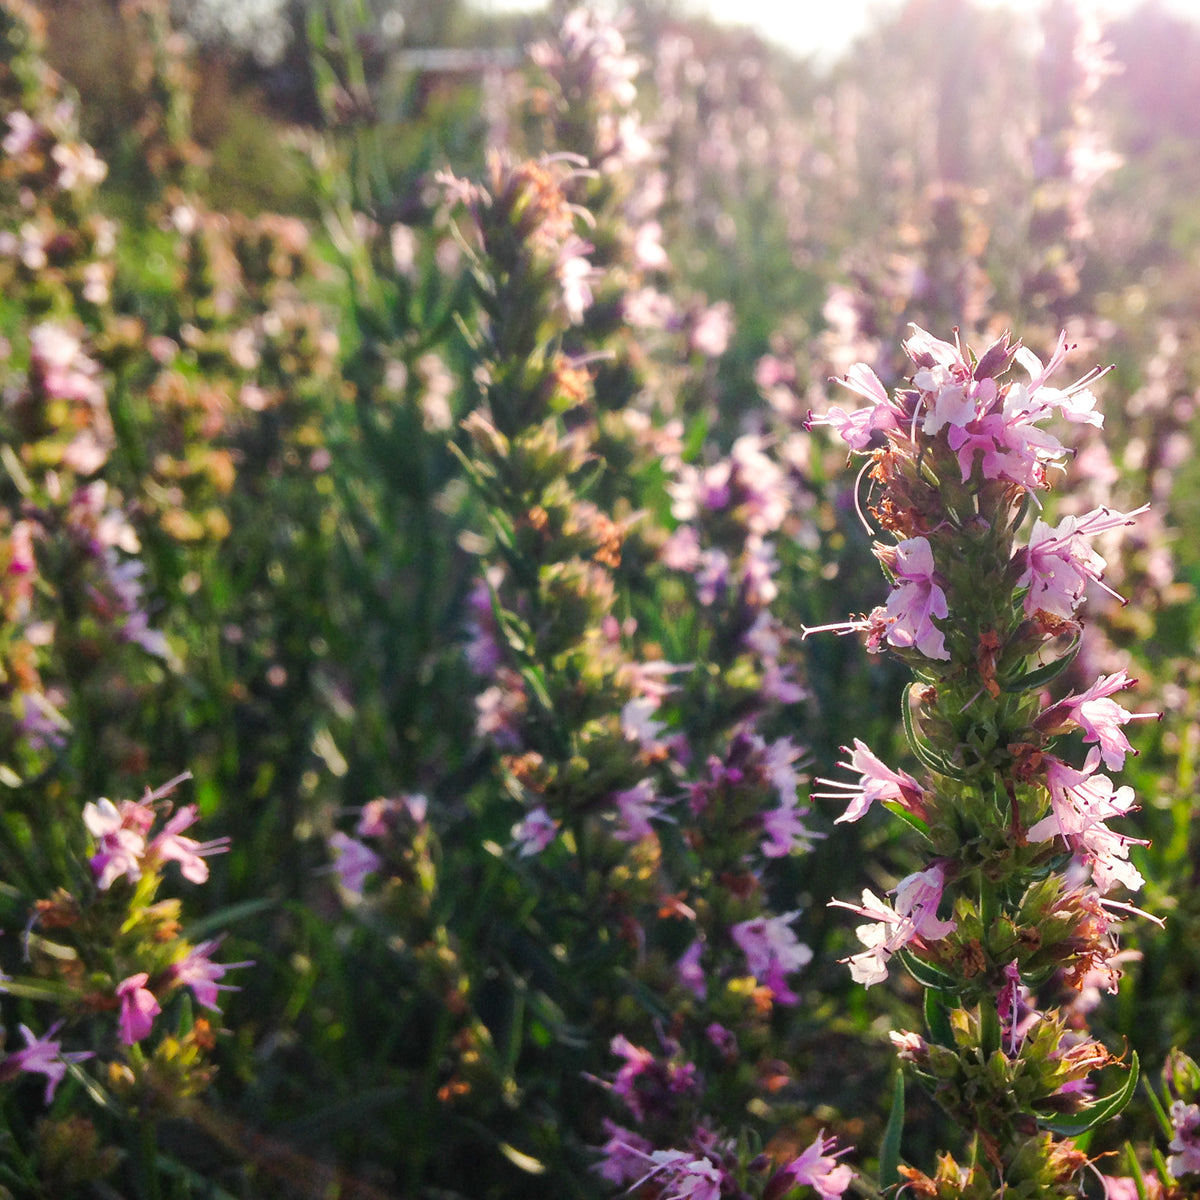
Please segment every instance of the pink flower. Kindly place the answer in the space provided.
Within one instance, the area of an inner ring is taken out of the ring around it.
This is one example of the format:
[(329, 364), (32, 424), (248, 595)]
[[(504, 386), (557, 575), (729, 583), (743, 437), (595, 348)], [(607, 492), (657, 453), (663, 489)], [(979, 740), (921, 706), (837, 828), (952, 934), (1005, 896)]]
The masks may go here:
[(848, 412), (839, 406), (831, 406), (824, 415), (810, 415), (806, 425), (809, 429), (818, 425), (828, 425), (838, 433), (852, 450), (861, 451), (866, 450), (876, 432), (901, 428), (906, 415), (895, 406), (874, 371), (866, 363), (858, 363), (850, 369), (840, 382), (850, 390), (871, 401), (872, 406)]
[(760, 983), (770, 989), (779, 1003), (791, 1005), (798, 1002), (798, 997), (787, 985), (786, 976), (806, 966), (812, 960), (812, 949), (799, 942), (789, 924), (800, 914), (795, 911), (768, 918), (762, 917), (736, 924), (731, 929), (731, 935), (746, 957), (748, 970)]
[(659, 815), (661, 803), (656, 795), (653, 780), (642, 780), (632, 788), (615, 794), (619, 818), (618, 827), (612, 835), (621, 842), (636, 842), (654, 833), (649, 819)]
[(606, 1180), (616, 1185), (633, 1184), (644, 1176), (646, 1162), (653, 1145), (642, 1136), (621, 1126), (606, 1118), (604, 1122), (605, 1131), (609, 1136), (608, 1141), (599, 1149), (605, 1158), (593, 1168)]
[(378, 871), (384, 863), (380, 856), (363, 843), (340, 831), (335, 831), (329, 836), (328, 843), (334, 855), (334, 867), (342, 887), (355, 896), (362, 896), (367, 876)]
[(897, 802), (909, 811), (919, 816), (924, 814), (924, 792), (914, 777), (903, 771), (893, 771), (878, 759), (861, 740), (855, 738), (853, 750), (842, 746), (842, 751), (849, 754), (849, 760), (838, 765), (860, 775), (860, 781), (857, 785), (819, 777), (815, 782), (838, 791), (812, 793), (813, 799), (832, 799), (849, 802), (845, 812), (835, 819), (835, 823), (858, 821), (876, 800), (889, 800)]
[(141, 877), (141, 859), (145, 851), (144, 831), (129, 827), (123, 814), (110, 800), (103, 798), (96, 802), (86, 804), (83, 813), (83, 820), (88, 831), (96, 841), (97, 849), (89, 861), (99, 890), (108, 890), (117, 879), (124, 876), (134, 883)]
[(1035, 522), (1025, 554), (1025, 568), (1017, 584), (1028, 589), (1024, 602), (1026, 614), (1032, 616), (1039, 610), (1064, 618), (1072, 617), (1082, 598), (1089, 580), (1099, 582), (1107, 562), (1082, 539), (1132, 523), (1134, 519), (1150, 507), (1145, 505), (1124, 515), (1101, 507), (1080, 518), (1068, 516), (1053, 529), (1039, 519)]
[(189, 827), (199, 818), (199, 811), (196, 805), (188, 805), (179, 809), (166, 823), (161, 831), (150, 844), (148, 853), (160, 860), (177, 862), (185, 879), (197, 884), (205, 882), (209, 876), (209, 869), (202, 857), (216, 853), (223, 853), (229, 849), (229, 838), (220, 838), (204, 843), (182, 836), (180, 831)]
[(686, 988), (701, 1001), (705, 999), (707, 992), (706, 978), (701, 963), (703, 944), (697, 938), (688, 948), (676, 963), (676, 975), (681, 985)]
[(1126, 815), (1136, 807), (1133, 789), (1127, 786), (1116, 788), (1108, 777), (1096, 773), (1102, 751), (1097, 747), (1090, 751), (1082, 770), (1077, 771), (1053, 756), (1045, 755), (1046, 781), (1051, 794), (1052, 813), (1028, 829), (1028, 840), (1037, 844), (1059, 835), (1075, 853), (1091, 864), (1093, 881), (1103, 894), (1119, 883), (1135, 891), (1145, 880), (1128, 860), (1129, 845), (1148, 843), (1112, 831), (1103, 823), (1108, 817)]
[(1122, 670), (1099, 679), (1083, 693), (1069, 695), (1044, 711), (1036, 721), (1039, 728), (1056, 731), (1073, 724), (1083, 730), (1085, 742), (1098, 743), (1105, 766), (1112, 770), (1120, 770), (1131, 747), (1121, 728), (1131, 720), (1161, 719), (1162, 713), (1131, 713), (1111, 699), (1112, 695), (1136, 684)]
[(1174, 1134), (1168, 1148), (1175, 1152), (1167, 1158), (1167, 1168), (1172, 1178), (1177, 1179), (1187, 1174), (1200, 1173), (1200, 1106), (1177, 1100), (1171, 1106), (1170, 1113)]
[(28, 1027), (23, 1024), (18, 1026), (26, 1044), (24, 1048), (8, 1055), (0, 1063), (0, 1080), (11, 1078), (18, 1072), (41, 1073), (47, 1078), (44, 1101), (47, 1105), (51, 1103), (58, 1085), (65, 1076), (68, 1064), (83, 1061), (94, 1056), (92, 1051), (64, 1053), (55, 1035), (62, 1024), (61, 1020), (53, 1025), (42, 1038), (36, 1037)]
[(897, 583), (886, 604), (886, 615), (890, 623), (886, 638), (892, 645), (901, 648), (915, 648), (928, 658), (949, 659), (942, 632), (933, 623), (934, 618), (945, 619), (949, 612), (945, 592), (934, 580), (935, 566), (929, 541), (922, 536), (901, 541), (895, 548), (892, 570)]
[(539, 806), (531, 811), (525, 818), (514, 827), (513, 832), (520, 857), (527, 857), (543, 852), (557, 835), (559, 823), (553, 819), (545, 808)]
[(213, 962), (210, 957), (220, 944), (219, 939), (205, 942), (191, 949), (184, 958), (172, 966), (171, 975), (177, 983), (191, 988), (198, 1004), (213, 1011), (219, 1011), (218, 990), (239, 990), (232, 985), (226, 985), (218, 982), (228, 970), (253, 966), (251, 961), (226, 964)]
[(845, 1165), (839, 1165), (833, 1152), (836, 1145), (835, 1138), (825, 1138), (822, 1131), (810, 1146), (784, 1168), (784, 1172), (790, 1177), (793, 1185), (806, 1185), (812, 1187), (823, 1200), (833, 1200), (842, 1196), (854, 1176), (852, 1169)]
[[(624, 1035), (617, 1034), (611, 1041), (609, 1050), (626, 1061), (617, 1072), (611, 1086), (614, 1093), (619, 1096), (639, 1122), (654, 1118), (674, 1109), (678, 1096), (694, 1093), (697, 1087), (696, 1069), (693, 1063), (674, 1061), (669, 1057), (658, 1058), (651, 1052), (630, 1042)], [(666, 1042), (667, 1054), (678, 1054), (678, 1043)]]
[(686, 1151), (658, 1150), (646, 1156), (654, 1166), (630, 1187), (630, 1192), (652, 1179), (655, 1183), (657, 1200), (720, 1200), (724, 1176), (722, 1171), (707, 1158), (696, 1158)]
[(162, 1010), (154, 994), (144, 986), (148, 981), (148, 973), (142, 972), (129, 977), (117, 986), (116, 993), (120, 1003), (120, 1029), (122, 1043), (132, 1046), (150, 1034), (154, 1019)]
[(867, 987), (887, 978), (889, 960), (898, 950), (915, 941), (937, 941), (957, 928), (956, 921), (937, 918), (944, 885), (944, 874), (941, 866), (936, 864), (926, 870), (906, 876), (894, 890), (896, 897), (894, 908), (868, 890), (864, 890), (862, 906), (831, 900), (831, 906), (845, 907), (874, 922), (858, 926), (855, 933), (868, 949), (845, 960), (850, 966), (852, 978)]
[[(1101, 1175), (1104, 1188), (1104, 1200), (1142, 1200), (1135, 1179)], [(1146, 1200), (1160, 1200), (1163, 1195), (1162, 1185), (1155, 1175), (1143, 1176), (1144, 1193)]]

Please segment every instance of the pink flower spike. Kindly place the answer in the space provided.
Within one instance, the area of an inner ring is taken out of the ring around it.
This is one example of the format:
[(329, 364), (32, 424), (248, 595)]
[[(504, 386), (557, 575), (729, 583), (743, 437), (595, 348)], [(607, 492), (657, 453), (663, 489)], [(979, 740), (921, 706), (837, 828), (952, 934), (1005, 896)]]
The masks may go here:
[(42, 1038), (36, 1037), (28, 1027), (23, 1024), (18, 1026), (26, 1044), (24, 1048), (6, 1056), (0, 1063), (0, 1080), (11, 1078), (18, 1072), (41, 1073), (47, 1078), (44, 1101), (47, 1106), (51, 1103), (58, 1085), (65, 1076), (69, 1064), (92, 1058), (94, 1053), (90, 1051), (64, 1053), (56, 1035), (63, 1022), (59, 1021), (52, 1026)]
[(151, 1033), (154, 1018), (161, 1012), (161, 1007), (153, 993), (144, 986), (148, 981), (148, 973), (142, 972), (129, 977), (117, 986), (116, 993), (120, 1003), (120, 1032), (122, 1043), (133, 1046)]
[(853, 749), (842, 747), (843, 752), (849, 755), (848, 760), (838, 765), (859, 775), (859, 784), (819, 778), (814, 782), (839, 791), (812, 792), (812, 799), (831, 799), (849, 802), (845, 812), (835, 819), (835, 823), (858, 821), (876, 800), (890, 800), (898, 802), (915, 815), (924, 815), (924, 793), (916, 779), (904, 771), (893, 771), (878, 759), (861, 740), (856, 738)]

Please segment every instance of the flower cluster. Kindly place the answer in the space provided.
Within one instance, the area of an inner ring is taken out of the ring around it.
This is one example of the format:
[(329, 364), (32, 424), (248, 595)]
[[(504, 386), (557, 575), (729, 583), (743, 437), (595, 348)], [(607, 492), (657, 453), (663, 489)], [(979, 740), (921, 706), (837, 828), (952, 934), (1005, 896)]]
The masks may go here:
[(175, 808), (168, 797), (190, 774), (183, 774), (135, 801), (98, 800), (84, 806), (82, 825), (90, 839), (90, 881), (72, 893), (63, 888), (33, 906), (25, 942), (27, 975), (9, 975), (0, 982), (0, 994), (54, 1001), (64, 1014), (39, 1038), (22, 1025), (26, 1046), (0, 1061), (0, 1080), (33, 1070), (47, 1077), (46, 1102), (50, 1103), (69, 1066), (97, 1057), (93, 1050), (65, 1051), (60, 1031), (67, 1024), (74, 1030), (81, 1015), (116, 1012), (115, 1040), (123, 1047), (127, 1096), (166, 1105), (201, 1089), (213, 1073), (205, 1057), (213, 1042), (209, 1021), (194, 1017), (179, 1033), (162, 1033), (149, 1055), (142, 1050), (170, 999), (186, 989), (201, 1008), (219, 1014), (219, 992), (233, 987), (221, 981), (228, 971), (253, 964), (217, 962), (220, 937), (192, 945), (180, 932), (180, 902), (155, 898), (169, 863), (176, 863), (184, 880), (202, 885), (210, 874), (205, 858), (228, 849), (228, 838), (200, 842), (184, 833), (200, 818), (194, 804)]
[[(1053, 524), (1039, 516), (1023, 545), (1018, 537), (1024, 516), (1068, 457), (1066, 447), (1041, 424), (1050, 415), (1093, 426), (1102, 421), (1090, 386), (1099, 371), (1062, 390), (1047, 382), (1070, 351), (1063, 336), (1047, 365), (1005, 335), (979, 355), (915, 328), (903, 347), (912, 364), (911, 383), (889, 394), (869, 366), (858, 364), (843, 382), (868, 405), (849, 410), (833, 407), (812, 422), (834, 427), (852, 451), (866, 455), (870, 517), (891, 537), (874, 548), (892, 585), (887, 601), (859, 620), (820, 628), (865, 634), (869, 650), (895, 652), (918, 677), (905, 693), (903, 713), (910, 749), (926, 770), (924, 780), (886, 766), (859, 740), (842, 763), (857, 781), (818, 780), (827, 789), (814, 795), (847, 804), (838, 821), (860, 821), (877, 801), (922, 833), (934, 859), (896, 885), (894, 907), (866, 890), (861, 905), (833, 902), (869, 919), (856, 931), (867, 949), (847, 959), (854, 979), (868, 986), (883, 981), (896, 955), (935, 996), (930, 1042), (902, 1046), (947, 1110), (988, 1138), (989, 1156), (1011, 1185), (1021, 1172), (1060, 1195), (1082, 1162), (1048, 1141), (1034, 1153), (1019, 1112), (1049, 1122), (1051, 1111), (1089, 1113), (1096, 1123), (1117, 1110), (1117, 1100), (1097, 1101), (1085, 1078), (1112, 1059), (1099, 1045), (1065, 1030), (1065, 1017), (1050, 1010), (1017, 1035), (1017, 1001), (1054, 973), (1077, 988), (1100, 976), (1113, 988), (1120, 973), (1111, 922), (1129, 906), (1108, 897), (1116, 888), (1142, 885), (1129, 850), (1146, 843), (1108, 825), (1137, 808), (1132, 788), (1116, 786), (1099, 768), (1120, 769), (1130, 748), (1123, 728), (1137, 717), (1111, 698), (1134, 684), (1122, 671), (1102, 677), (1091, 687), (1051, 703), (1043, 690), (1071, 662), (1082, 629), (1078, 609), (1090, 584), (1102, 585), (1105, 564), (1088, 538), (1133, 523), (1144, 509), (1122, 514), (1102, 509)], [(977, 1060), (1004, 1047), (1007, 1097), (976, 1091)], [(1076, 729), (1092, 747), (1080, 769), (1053, 750), (1056, 737)], [(1027, 378), (1006, 378), (1017, 363)], [(1075, 868), (1057, 874), (1068, 857)]]

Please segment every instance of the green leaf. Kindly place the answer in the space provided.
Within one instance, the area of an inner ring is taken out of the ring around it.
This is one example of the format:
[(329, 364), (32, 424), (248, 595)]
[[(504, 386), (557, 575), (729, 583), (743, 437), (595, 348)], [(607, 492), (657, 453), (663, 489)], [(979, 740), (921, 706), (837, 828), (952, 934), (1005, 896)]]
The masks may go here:
[(925, 992), (924, 1003), (925, 1016), (930, 1035), (937, 1044), (951, 1048), (955, 1045), (945, 1000), (945, 994), (931, 987)]
[(1151, 1085), (1148, 1079), (1143, 1081), (1144, 1091), (1165, 1138), (1170, 1139), (1174, 1137), (1174, 1128), (1163, 1104)]
[(905, 1113), (905, 1090), (903, 1072), (897, 1069), (894, 1081), (892, 1103), (882, 1140), (879, 1161), (879, 1183), (883, 1189), (899, 1182), (899, 1171), (900, 1143), (903, 1130)]
[(41, 1000), (67, 1002), (77, 997), (77, 989), (68, 984), (47, 980), (37, 980), (18, 978), (8, 978), (0, 986), (1, 993), (33, 1000)]
[(1135, 1092), (1139, 1077), (1139, 1063), (1137, 1054), (1133, 1051), (1128, 1077), (1121, 1088), (1093, 1104), (1083, 1113), (1073, 1120), (1057, 1120), (1039, 1119), (1039, 1123), (1043, 1128), (1062, 1136), (1075, 1137), (1118, 1115), (1127, 1105)]
[(202, 918), (187, 925), (183, 932), (190, 941), (202, 941), (209, 935), (226, 929), (234, 923), (270, 910), (278, 906), (278, 901), (271, 898), (258, 898), (225, 906)]
[(962, 781), (968, 778), (964, 772), (948, 763), (945, 759), (931, 748), (928, 742), (916, 729), (909, 700), (910, 692), (915, 685), (910, 683), (905, 689), (902, 699), (901, 709), (906, 737), (914, 754), (926, 768), (939, 774)]
[(1002, 691), (1014, 693), (1039, 689), (1051, 683), (1069, 667), (1080, 650), (1081, 638), (1077, 635), (1061, 657), (1048, 664), (1001, 684)]
[(900, 949), (896, 956), (911, 976), (923, 987), (953, 994), (957, 986), (957, 981), (939, 969), (918, 958), (906, 949)]
[(929, 826), (925, 821), (907, 810), (899, 803), (895, 801), (882, 801), (883, 807), (927, 838), (929, 834)]
[(1124, 1147), (1128, 1176), (1133, 1179), (1139, 1200), (1147, 1200), (1144, 1174), (1138, 1161), (1132, 1144), (1127, 1140)]

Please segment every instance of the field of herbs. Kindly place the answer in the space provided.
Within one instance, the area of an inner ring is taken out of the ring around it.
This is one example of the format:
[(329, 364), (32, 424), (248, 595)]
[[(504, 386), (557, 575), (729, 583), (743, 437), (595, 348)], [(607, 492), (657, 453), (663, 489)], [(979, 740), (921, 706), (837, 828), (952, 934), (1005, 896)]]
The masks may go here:
[[(439, 75), (398, 68), (355, 0), (313, 6), (305, 35), (321, 120), (275, 132), (241, 176), (303, 199), (282, 215), (221, 198), (219, 163), (195, 140), (201, 64), (159, 0), (103, 5), (128, 121), (51, 69), (46, 11), (0, 1), (0, 1198), (40, 1199), (787, 1200), (845, 1197), (1167, 1200), (1200, 1194), (1200, 829), (1196, 816), (1200, 613), (1200, 218), (1199, 33), (1152, 7), (1108, 29), (1067, 1), (1023, 22), (955, 0), (913, 0), (822, 75), (749, 37), (649, 12), (622, 21), (560, 7), (512, 59), (477, 49)], [(110, 161), (88, 141), (120, 125)]]

